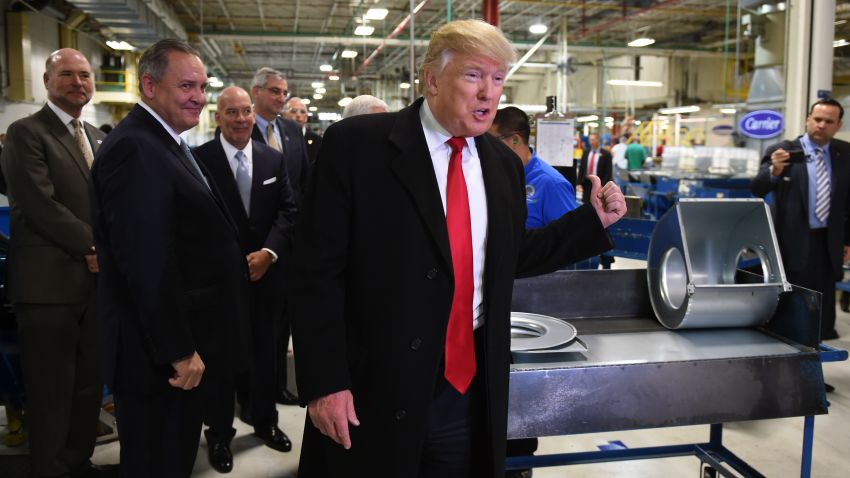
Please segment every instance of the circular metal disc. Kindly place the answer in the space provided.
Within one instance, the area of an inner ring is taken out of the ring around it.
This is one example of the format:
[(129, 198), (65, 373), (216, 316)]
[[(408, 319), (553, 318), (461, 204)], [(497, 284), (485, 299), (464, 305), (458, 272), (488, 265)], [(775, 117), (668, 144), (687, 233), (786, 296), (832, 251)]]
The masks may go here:
[(529, 313), (519, 312), (511, 312), (511, 351), (520, 351), (546, 349), (557, 347), (568, 343), (575, 339), (578, 331), (569, 323), (552, 317)]

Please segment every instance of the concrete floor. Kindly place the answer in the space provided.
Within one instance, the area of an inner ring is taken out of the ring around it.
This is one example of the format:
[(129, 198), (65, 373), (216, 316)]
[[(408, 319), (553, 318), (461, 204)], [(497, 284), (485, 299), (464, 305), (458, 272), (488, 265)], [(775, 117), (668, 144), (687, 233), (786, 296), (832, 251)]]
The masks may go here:
[[(802, 441), (803, 417), (727, 424), (724, 430), (724, 444), (766, 476), (799, 476)], [(820, 478), (845, 478), (850, 472), (850, 361), (824, 364), (825, 381), (835, 386), (836, 391), (827, 396), (831, 404), (828, 415), (816, 417), (815, 424), (814, 462), (812, 476)], [(282, 454), (266, 447), (251, 435), (252, 429), (237, 419), (234, 424), (237, 434), (232, 444), (235, 461), (234, 469), (230, 476), (249, 478), (273, 477), (278, 478), (295, 477), (306, 410), (299, 407), (278, 405), (280, 427), (293, 439), (293, 451)], [(630, 448), (708, 441), (709, 426), (684, 427), (543, 438), (537, 454), (594, 451), (611, 441), (620, 441)], [(625, 477), (634, 478), (668, 476), (699, 476), (699, 461), (692, 457), (662, 459), (535, 469), (534, 476), (540, 478), (569, 476), (573, 478), (594, 477)], [(837, 329), (842, 338), (826, 343), (839, 348), (850, 349), (850, 314), (838, 311)], [(119, 444), (115, 442), (97, 446), (93, 459), (94, 463), (114, 463), (118, 462)], [(202, 438), (193, 476), (207, 478), (220, 476), (208, 466), (206, 444)], [(0, 477), (13, 476), (5, 463), (12, 463), (10, 455), (25, 453), (26, 447), (7, 449), (0, 445)], [(643, 266), (637, 263), (618, 259), (618, 267)], [(5, 419), (0, 413), (0, 431)]]

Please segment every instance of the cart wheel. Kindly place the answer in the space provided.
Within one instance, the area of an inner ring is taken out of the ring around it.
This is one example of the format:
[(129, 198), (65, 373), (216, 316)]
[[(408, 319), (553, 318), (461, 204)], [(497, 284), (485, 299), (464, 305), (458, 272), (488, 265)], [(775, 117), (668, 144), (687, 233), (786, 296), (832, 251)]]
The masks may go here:
[(708, 465), (704, 465), (701, 476), (703, 478), (716, 478), (717, 476), (717, 471), (710, 466)]

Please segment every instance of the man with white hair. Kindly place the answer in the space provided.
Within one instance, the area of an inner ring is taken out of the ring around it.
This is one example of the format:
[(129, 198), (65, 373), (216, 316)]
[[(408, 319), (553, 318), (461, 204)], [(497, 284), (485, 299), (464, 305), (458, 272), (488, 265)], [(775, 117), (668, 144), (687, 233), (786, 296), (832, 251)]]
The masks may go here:
[(359, 115), (378, 113), (384, 113), (388, 112), (388, 106), (383, 100), (371, 95), (359, 95), (352, 100), (344, 109), (342, 114), (343, 118), (347, 118)]
[(624, 196), (612, 182), (603, 186), (592, 176), (592, 202), (539, 229), (525, 230), (526, 203), (522, 164), (510, 149), (488, 133), (497, 108), (509, 64), (515, 60), (515, 52), (503, 34), (493, 26), (475, 19), (447, 23), (433, 33), (419, 76), (424, 97), (397, 113), (362, 115), (330, 125), (296, 227), (290, 300), (297, 361), (297, 377), (300, 401), (308, 406), (299, 472), (301, 478), (337, 476), (373, 477), (378, 464), (384, 477), (504, 477), (509, 369), (510, 305), (514, 278), (545, 273), (613, 247), (605, 228), (625, 214)]
[(315, 163), (319, 150), (321, 146), (322, 136), (314, 132), (307, 126), (308, 120), (308, 113), (307, 108), (301, 98), (297, 97), (291, 97), (286, 103), (283, 114), (284, 117), (296, 122), (301, 128), (302, 133), (305, 139), (308, 156), (311, 164)]

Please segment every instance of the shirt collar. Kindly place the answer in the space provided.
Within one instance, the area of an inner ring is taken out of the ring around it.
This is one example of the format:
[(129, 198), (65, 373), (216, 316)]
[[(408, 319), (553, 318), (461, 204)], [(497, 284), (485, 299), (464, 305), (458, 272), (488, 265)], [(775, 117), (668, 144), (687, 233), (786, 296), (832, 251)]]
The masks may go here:
[[(220, 136), (220, 140), (225, 153), (226, 158), (229, 160), (234, 159), (236, 154), (240, 150), (226, 140), (223, 134)], [(252, 140), (249, 138), (247, 145), (241, 150), (245, 156), (246, 160), (250, 162), (252, 158)]]
[[(437, 120), (430, 109), (426, 98), (423, 102), (419, 113), (426, 141), (429, 151), (432, 156), (439, 148), (444, 147), (448, 148), (447, 142), (452, 136)], [(474, 138), (467, 137), (465, 139), (470, 152), (474, 154), (476, 152)]]
[(263, 133), (264, 135), (266, 130), (267, 126), (271, 121), (269, 121), (264, 118), (260, 115), (259, 114), (255, 114), (255, 121), (257, 125)]
[(74, 118), (74, 117), (70, 115), (57, 106), (49, 100), (47, 100), (47, 104), (49, 108), (53, 111), (64, 125), (68, 125)]
[[(813, 142), (807, 133), (800, 137), (800, 141), (811, 160), (814, 158), (815, 152), (819, 146)], [(829, 151), (830, 142), (825, 145), (820, 147), (828, 157)]]
[(161, 116), (154, 111), (152, 107), (143, 101), (140, 101), (138, 104), (145, 109), (163, 126), (165, 130), (169, 133), (176, 143), (180, 144), (182, 140), (178, 133), (173, 130), (173, 128), (165, 122)]

